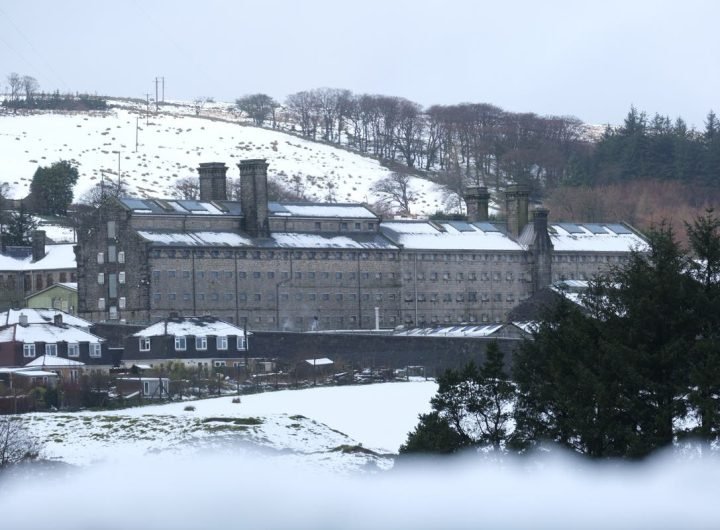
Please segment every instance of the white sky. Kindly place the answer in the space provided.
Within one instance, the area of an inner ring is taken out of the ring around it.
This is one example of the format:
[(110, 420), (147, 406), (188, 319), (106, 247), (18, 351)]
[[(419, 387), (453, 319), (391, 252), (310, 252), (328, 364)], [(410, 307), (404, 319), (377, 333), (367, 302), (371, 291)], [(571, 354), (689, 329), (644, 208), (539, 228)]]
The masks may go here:
[(717, 34), (720, 1), (610, 0), (599, 2), (558, 1), (402, 0), (367, 0), (352, 3), (335, 0), (243, 0), (165, 1), (5, 0), (0, 6), (0, 86), (5, 89), (8, 72), (35, 76), (43, 89), (140, 97), (155, 92), (155, 76), (165, 76), (165, 99), (190, 99), (204, 95), (229, 102), (246, 93), (265, 92), (282, 101), (290, 93), (324, 86), (406, 97), (424, 105), (486, 101), (512, 111), (575, 115), (589, 123), (620, 123), (633, 103), (642, 110), (681, 117), (700, 128), (709, 109), (720, 112), (720, 39)]

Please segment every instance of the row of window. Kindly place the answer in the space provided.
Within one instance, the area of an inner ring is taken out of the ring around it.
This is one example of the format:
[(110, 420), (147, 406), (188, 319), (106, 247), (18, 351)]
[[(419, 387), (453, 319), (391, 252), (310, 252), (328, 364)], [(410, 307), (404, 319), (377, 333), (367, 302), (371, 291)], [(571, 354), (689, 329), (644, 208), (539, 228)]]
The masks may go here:
[[(23, 357), (28, 358), (32, 358), (36, 357), (37, 348), (35, 343), (23, 344)], [(67, 348), (67, 353), (68, 357), (80, 357), (80, 347), (79, 343), (68, 343)], [(101, 357), (102, 346), (98, 343), (89, 343), (89, 356), (95, 358)], [(46, 343), (44, 347), (44, 354), (47, 356), (58, 356), (58, 347), (57, 343)]]
[[(334, 279), (335, 280), (356, 280), (358, 276), (356, 272), (338, 272), (332, 273), (324, 271), (320, 272), (310, 271), (306, 272), (296, 271), (293, 275), (293, 279), (298, 280), (304, 279), (313, 280), (319, 279), (326, 280)], [(197, 279), (224, 280), (230, 280), (234, 279), (234, 272), (230, 271), (196, 271), (195, 275)], [(258, 271), (249, 272), (243, 271), (237, 273), (238, 279), (245, 279), (249, 278), (258, 279), (275, 279), (277, 274), (273, 271), (262, 272)], [(384, 278), (395, 279), (397, 276), (395, 272), (391, 272), (383, 274), (382, 272), (371, 273), (367, 272), (360, 272), (360, 278), (368, 281), (371, 277), (376, 280), (381, 280)], [(167, 279), (173, 279), (178, 278), (189, 279), (191, 275), (189, 270), (175, 271), (177, 270), (168, 270), (164, 272)], [(163, 272), (159, 270), (152, 270), (152, 276), (153, 280), (160, 280)], [(278, 274), (279, 278), (285, 280), (290, 279), (290, 272), (284, 271)], [(104, 273), (100, 273), (98, 277), (98, 283), (104, 283), (104, 277), (100, 280)], [(121, 272), (122, 278), (121, 284), (125, 282), (124, 272)]]
[[(174, 343), (175, 351), (187, 351), (187, 336), (174, 336)], [(195, 336), (195, 349), (199, 351), (205, 351), (208, 347), (208, 337), (204, 336)], [(228, 351), (228, 336), (215, 336), (216, 348), (219, 351)], [(139, 340), (139, 350), (145, 352), (151, 350), (151, 337), (141, 337)], [(237, 336), (237, 351), (243, 351), (247, 349), (247, 341), (245, 336)]]
[(109, 263), (125, 263), (125, 251), (118, 251), (114, 245), (108, 245), (107, 257), (105, 252), (97, 252), (97, 264), (103, 264), (107, 261)]
[(411, 254), (407, 253), (403, 255), (403, 261), (436, 261), (453, 262), (457, 261), (461, 262), (466, 261), (501, 262), (526, 262), (528, 257), (524, 254), (479, 254), (447, 253), (443, 254), (439, 253), (429, 253)]
[[(126, 297), (118, 297), (118, 306), (111, 306), (108, 308), (111, 313), (115, 312), (116, 314), (118, 309), (125, 309), (127, 304)], [(106, 300), (103, 296), (98, 299), (98, 310), (106, 310)]]
[[(500, 303), (503, 299), (503, 293), (499, 292), (489, 293), (480, 293), (472, 292), (456, 292), (455, 294), (447, 292), (440, 295), (440, 293), (417, 293), (417, 302), (437, 302), (441, 301), (446, 303), (457, 302), (477, 302), (478, 300), (485, 302), (492, 300)], [(404, 296), (404, 302), (411, 302), (415, 301), (415, 297), (413, 293), (406, 293)], [(507, 293), (505, 296), (506, 301), (511, 302), (515, 300), (515, 293)]]
[[(108, 276), (108, 283), (112, 286), (116, 281), (120, 284), (126, 284), (126, 274), (124, 271), (120, 271), (115, 276), (115, 273), (110, 273), (106, 276)], [(105, 277), (106, 277), (105, 273), (101, 272), (102, 273), (98, 273), (97, 280), (98, 284), (102, 285), (105, 284)]]
[[(466, 279), (470, 281), (477, 281), (478, 277), (482, 281), (501, 281), (504, 275), (499, 271), (483, 271), (479, 273), (472, 271), (467, 273), (461, 272), (457, 272), (454, 277), (450, 272), (446, 271), (442, 273), (434, 272), (427, 274), (427, 278), (424, 273), (417, 273), (416, 278), (419, 282), (427, 279), (432, 281), (437, 281), (441, 279), (445, 281), (449, 281), (453, 279), (457, 281), (465, 281)], [(515, 276), (513, 272), (506, 272), (504, 276), (506, 281), (513, 281)], [(406, 272), (403, 278), (407, 281), (412, 281), (413, 277), (413, 273)], [(517, 275), (520, 280), (525, 280), (525, 273), (522, 272)]]
[(238, 258), (242, 259), (271, 260), (277, 259), (284, 260), (296, 259), (317, 260), (342, 260), (355, 261), (360, 260), (393, 261), (397, 259), (397, 252), (376, 252), (372, 253), (366, 252), (322, 251), (303, 250), (289, 251), (245, 251), (212, 249), (208, 250), (202, 249), (152, 249), (149, 255), (153, 258), (188, 258), (192, 255), (196, 258), (202, 258), (206, 257), (230, 259)]

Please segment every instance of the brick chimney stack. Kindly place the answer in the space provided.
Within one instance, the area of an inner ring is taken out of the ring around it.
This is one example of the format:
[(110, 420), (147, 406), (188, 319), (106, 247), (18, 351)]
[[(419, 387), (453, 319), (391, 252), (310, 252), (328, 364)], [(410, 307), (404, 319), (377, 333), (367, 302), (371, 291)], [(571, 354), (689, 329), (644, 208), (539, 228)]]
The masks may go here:
[(243, 229), (252, 237), (259, 237), (263, 238), (270, 237), (267, 182), (267, 172), (268, 164), (265, 159), (242, 160), (238, 165), (240, 171), (241, 207), (244, 219)]
[(223, 163), (212, 162), (210, 163), (201, 163), (197, 170), (199, 175), (200, 191), (200, 201), (222, 201), (227, 200), (226, 181), (227, 166)]
[(505, 192), (507, 223), (508, 233), (517, 239), (528, 222), (528, 206), (529, 190), (527, 186), (521, 185), (510, 185)]
[(468, 221), (472, 223), (473, 222), (488, 221), (489, 217), (489, 203), (490, 195), (485, 186), (469, 186), (465, 189), (464, 198), (466, 204)]
[(35, 230), (32, 234), (32, 262), (36, 262), (44, 258), (46, 254), (45, 250), (46, 242), (46, 232), (43, 230)]

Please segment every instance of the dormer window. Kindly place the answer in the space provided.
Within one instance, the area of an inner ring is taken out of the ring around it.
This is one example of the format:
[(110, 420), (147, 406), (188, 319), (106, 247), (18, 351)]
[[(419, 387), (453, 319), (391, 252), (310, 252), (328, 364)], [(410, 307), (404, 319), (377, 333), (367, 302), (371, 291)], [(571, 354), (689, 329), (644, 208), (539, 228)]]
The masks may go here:
[(184, 336), (175, 336), (174, 340), (175, 344), (175, 350), (178, 351), (184, 351), (187, 349), (186, 342), (186, 337)]
[(47, 343), (45, 346), (45, 355), (48, 356), (52, 356), (56, 357), (57, 355), (57, 344), (55, 343)]

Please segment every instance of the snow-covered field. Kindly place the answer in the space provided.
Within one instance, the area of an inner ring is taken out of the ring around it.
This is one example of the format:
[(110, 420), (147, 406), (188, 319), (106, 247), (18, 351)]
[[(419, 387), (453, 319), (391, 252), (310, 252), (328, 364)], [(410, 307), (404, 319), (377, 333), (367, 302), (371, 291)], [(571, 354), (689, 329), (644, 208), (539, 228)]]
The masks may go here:
[(32, 430), (46, 439), (45, 456), (82, 466), (69, 469), (30, 469), (28, 473), (0, 477), (1, 529), (125, 529), (129, 528), (180, 529), (215, 528), (430, 528), (536, 528), (561, 529), (642, 528), (663, 529), (720, 527), (719, 484), (720, 461), (712, 455), (658, 455), (642, 463), (590, 462), (556, 451), (529, 458), (492, 461), (473, 453), (440, 460), (420, 459), (394, 462), (389, 455), (337, 450), (349, 446), (395, 451), (415, 422), (417, 414), (429, 410), (428, 401), (437, 389), (434, 382), (412, 382), (299, 390), (243, 396), (240, 404), (228, 397), (107, 412), (39, 414), (24, 416)]
[[(386, 468), (392, 464), (390, 454), (395, 453), (417, 423), (417, 415), (430, 410), (429, 402), (437, 387), (435, 383), (424, 381), (292, 390), (242, 396), (240, 403), (233, 403), (233, 396), (100, 412), (47, 413), (24, 416), (30, 431), (42, 440), (44, 458), (80, 465), (109, 461), (124, 461), (150, 454), (161, 454), (176, 457), (204, 452), (208, 450), (236, 452), (240, 449), (255, 454), (273, 455), (302, 464), (312, 462), (334, 471), (347, 471), (367, 466)], [(359, 445), (375, 453), (343, 452), (337, 448)], [(195, 410), (184, 410), (191, 405)]]
[[(169, 196), (172, 185), (178, 178), (197, 176), (196, 169), (201, 162), (225, 162), (229, 167), (228, 176), (235, 179), (240, 175), (236, 165), (241, 159), (266, 158), (269, 164), (268, 174), (292, 189), (303, 191), (309, 200), (341, 202), (373, 202), (377, 199), (369, 190), (376, 181), (388, 175), (389, 171), (375, 160), (324, 144), (308, 141), (286, 133), (251, 126), (241, 122), (229, 106), (217, 105), (198, 116), (194, 116), (189, 105), (163, 106), (160, 113), (151, 115), (146, 119), (145, 106), (121, 101), (109, 101), (117, 107), (107, 112), (69, 113), (0, 114), (0, 150), (3, 154), (3, 181), (10, 185), (13, 199), (26, 196), (35, 170), (59, 160), (70, 160), (78, 165), (80, 177), (75, 189), (75, 198), (79, 198), (101, 180), (103, 172), (106, 178), (116, 180), (119, 162), (121, 176), (129, 186), (129, 194), (144, 196)], [(442, 191), (428, 181), (413, 177), (411, 187), (417, 198), (411, 210), (414, 214), (432, 213), (444, 208)]]

